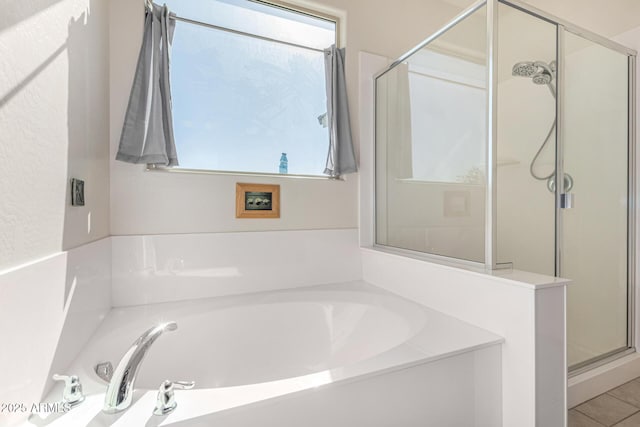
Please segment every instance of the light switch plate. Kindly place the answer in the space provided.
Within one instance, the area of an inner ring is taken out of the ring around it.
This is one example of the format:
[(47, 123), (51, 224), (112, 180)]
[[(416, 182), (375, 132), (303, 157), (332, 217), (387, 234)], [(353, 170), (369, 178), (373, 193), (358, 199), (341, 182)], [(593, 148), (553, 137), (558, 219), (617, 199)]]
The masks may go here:
[(71, 202), (72, 206), (85, 206), (84, 189), (84, 181), (75, 178), (71, 180)]

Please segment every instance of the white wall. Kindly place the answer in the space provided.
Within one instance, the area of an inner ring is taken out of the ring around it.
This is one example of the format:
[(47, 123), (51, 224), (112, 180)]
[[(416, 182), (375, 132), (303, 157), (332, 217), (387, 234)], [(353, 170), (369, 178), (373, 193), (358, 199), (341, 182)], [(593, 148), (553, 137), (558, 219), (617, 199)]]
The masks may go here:
[[(8, 270), (0, 271), (0, 299), (2, 306), (0, 313), (0, 333), (3, 338), (3, 349), (0, 353), (0, 402), (24, 403), (30, 409), (32, 404), (42, 402), (53, 382), (51, 378), (53, 374), (75, 374), (66, 370), (77, 354), (81, 350), (111, 307), (111, 245), (109, 239), (103, 239), (75, 249), (57, 254)], [(0, 418), (0, 426), (4, 427), (27, 417), (29, 413), (18, 412), (10, 414), (5, 413)]]
[(113, 307), (212, 297), (325, 284), (347, 282), (361, 279), (362, 273), (359, 252), (357, 229), (339, 230), (312, 230), (229, 233), (206, 233), (175, 235), (117, 236), (111, 237), (112, 247)]
[[(635, 0), (617, 0), (604, 2), (600, 0), (527, 0), (525, 3), (540, 10), (607, 37), (613, 37), (619, 34), (630, 30), (638, 26), (640, 17), (640, 3)], [(474, 0), (443, 0), (455, 6), (462, 8), (474, 3)]]
[[(110, 57), (111, 101), (110, 105), (111, 151), (111, 231), (113, 235), (282, 230), (356, 228), (357, 224), (357, 179), (353, 176), (347, 176), (345, 181), (336, 181), (325, 179), (305, 179), (286, 177), (187, 174), (181, 173), (144, 172), (144, 166), (113, 161), (116, 153), (141, 39), (143, 19), (142, 2), (132, 2), (128, 0), (112, 0), (111, 5), (111, 46)], [(236, 182), (270, 183), (281, 184), (281, 219), (235, 219), (235, 186)]]
[(640, 3), (635, 0), (619, 0), (604, 2), (600, 0), (528, 0), (527, 3), (542, 10), (606, 37), (612, 37), (637, 26), (640, 22)]
[[(131, 165), (111, 160), (111, 231), (112, 235), (311, 229), (352, 228), (358, 225), (358, 184), (356, 176), (347, 176), (346, 181), (311, 180), (276, 177), (256, 177), (225, 175), (200, 175), (145, 173), (142, 165)], [(436, 1), (404, 1), (401, 6), (380, 0), (375, 1), (353, 0), (346, 1), (328, 0), (313, 2), (304, 1), (294, 2), (341, 16), (346, 24), (346, 35), (342, 27), (342, 39), (347, 41), (347, 82), (350, 98), (353, 132), (357, 143), (359, 126), (357, 106), (358, 92), (357, 55), (360, 50), (374, 51), (390, 57), (395, 57), (406, 51), (455, 15), (459, 8)], [(111, 27), (110, 71), (111, 93), (110, 105), (111, 159), (115, 156), (139, 48), (143, 20), (142, 3), (125, 0), (111, 0)], [(282, 218), (278, 220), (237, 220), (234, 214), (235, 182), (277, 183), (281, 185)]]
[[(0, 21), (0, 189), (0, 268), (6, 268), (104, 237), (109, 233), (108, 135), (107, 22), (107, 0), (40, 0), (4, 3)], [(72, 177), (85, 179), (85, 207), (70, 207), (70, 181)]]
[(563, 280), (512, 271), (503, 271), (495, 275), (472, 272), (369, 249), (363, 249), (363, 280), (434, 309), (493, 332), (506, 338), (502, 350), (502, 382), (503, 426), (563, 426), (566, 415), (566, 375), (564, 316), (565, 291)]
[[(0, 402), (39, 403), (50, 386), (52, 373), (66, 374), (64, 370), (95, 329), (110, 306), (110, 242), (100, 239), (109, 234), (108, 92), (108, 2), (104, 0), (36, 0), (3, 3), (0, 18), (0, 174), (0, 299), (0, 332), (3, 337), (3, 350), (0, 354)], [(70, 207), (70, 178), (85, 180), (85, 207)], [(29, 415), (4, 413), (0, 418), (0, 426)]]
[(404, 0), (400, 2), (391, 2), (387, 0), (322, 0), (318, 2), (345, 11), (347, 16), (346, 47), (346, 75), (354, 139), (359, 147), (360, 133), (360, 113), (358, 109), (359, 92), (358, 60), (359, 52), (364, 51), (395, 59), (416, 45), (455, 17), (464, 8), (436, 0)]

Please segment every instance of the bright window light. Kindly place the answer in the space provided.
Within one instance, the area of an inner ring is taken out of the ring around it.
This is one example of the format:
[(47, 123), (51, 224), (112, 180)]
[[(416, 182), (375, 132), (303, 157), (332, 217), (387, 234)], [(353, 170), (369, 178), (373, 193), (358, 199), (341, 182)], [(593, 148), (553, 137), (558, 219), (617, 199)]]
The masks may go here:
[(176, 145), (181, 168), (241, 172), (278, 173), (282, 152), (287, 154), (289, 174), (322, 175), (328, 150), (328, 132), (321, 117), (326, 113), (326, 97), (323, 50), (336, 42), (336, 22), (264, 3), (245, 0), (166, 0), (168, 7), (179, 17), (196, 20), (249, 35), (177, 21), (171, 59), (172, 104)]

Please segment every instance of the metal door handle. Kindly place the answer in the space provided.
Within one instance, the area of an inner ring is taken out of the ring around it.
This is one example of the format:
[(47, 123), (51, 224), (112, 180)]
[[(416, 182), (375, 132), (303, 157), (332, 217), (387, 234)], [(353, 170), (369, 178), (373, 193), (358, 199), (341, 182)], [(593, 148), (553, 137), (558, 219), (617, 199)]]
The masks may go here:
[(564, 193), (560, 195), (560, 208), (565, 209), (571, 209), (574, 207), (575, 201), (575, 197), (573, 193)]

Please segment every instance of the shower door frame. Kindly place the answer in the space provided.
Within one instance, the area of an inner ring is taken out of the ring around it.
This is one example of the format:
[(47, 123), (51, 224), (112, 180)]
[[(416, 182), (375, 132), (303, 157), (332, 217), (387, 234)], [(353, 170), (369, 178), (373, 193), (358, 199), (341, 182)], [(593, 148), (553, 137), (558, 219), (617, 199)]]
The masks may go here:
[[(564, 183), (564, 166), (565, 66), (565, 36), (567, 32), (627, 56), (628, 67), (627, 74), (628, 82), (627, 153), (628, 159), (627, 184), (627, 346), (577, 364), (569, 370), (569, 377), (575, 376), (635, 352), (636, 338), (635, 316), (636, 312), (636, 255), (637, 241), (636, 230), (637, 226), (636, 203), (637, 174), (636, 167), (636, 70), (637, 52), (634, 50), (517, 0), (487, 0), (487, 5), (501, 3), (548, 22), (556, 26), (557, 32), (557, 57), (556, 114), (557, 125), (556, 140), (556, 165), (555, 182), (557, 183), (555, 197), (555, 276), (562, 277), (562, 255), (563, 217), (562, 196), (565, 192)], [(493, 33), (497, 32), (497, 13), (489, 15), (488, 29)], [(497, 138), (490, 132), (489, 138), (490, 151), (495, 153), (497, 146)], [(497, 119), (497, 106), (491, 103), (489, 123)], [(500, 268), (496, 261), (496, 248), (492, 247), (492, 268)], [(497, 97), (497, 83), (492, 78), (491, 95)], [(493, 177), (497, 164), (496, 158), (489, 157)], [(496, 239), (495, 219), (493, 219), (491, 233), (492, 239)], [(491, 45), (496, 42), (491, 38)], [(491, 196), (495, 199), (492, 191)]]
[(377, 244), (377, 184), (379, 175), (376, 148), (374, 156), (374, 176), (373, 217), (371, 234), (375, 248), (385, 251), (442, 264), (487, 271), (511, 268), (511, 263), (500, 263), (497, 259), (497, 133), (498, 111), (497, 101), (498, 89), (497, 63), (498, 25), (498, 5), (501, 3), (556, 26), (557, 36), (557, 54), (556, 143), (556, 170), (555, 181), (557, 185), (555, 197), (555, 275), (561, 278), (562, 245), (561, 238), (563, 229), (562, 218), (561, 197), (564, 191), (564, 179), (557, 179), (564, 174), (563, 134), (564, 128), (564, 46), (565, 32), (571, 33), (594, 43), (626, 55), (628, 62), (628, 160), (627, 233), (627, 347), (588, 361), (584, 365), (570, 371), (571, 377), (634, 352), (637, 340), (635, 323), (637, 223), (636, 206), (636, 109), (636, 51), (539, 9), (519, 0), (478, 0), (444, 26), (374, 76), (373, 82), (442, 35), (481, 8), (486, 5), (487, 69), (487, 132), (485, 236), (485, 250), (484, 263)]

